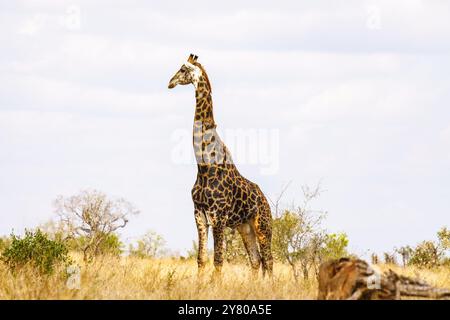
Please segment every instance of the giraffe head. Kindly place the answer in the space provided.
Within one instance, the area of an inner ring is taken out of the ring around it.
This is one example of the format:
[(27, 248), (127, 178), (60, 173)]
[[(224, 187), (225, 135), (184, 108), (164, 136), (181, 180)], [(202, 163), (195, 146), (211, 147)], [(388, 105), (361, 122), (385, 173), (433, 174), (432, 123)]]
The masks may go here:
[(185, 63), (181, 67), (177, 72), (171, 79), (169, 82), (168, 88), (170, 89), (174, 88), (177, 84), (183, 85), (192, 84), (196, 87), (201, 75), (202, 75), (202, 70), (197, 61), (198, 56), (191, 54)]

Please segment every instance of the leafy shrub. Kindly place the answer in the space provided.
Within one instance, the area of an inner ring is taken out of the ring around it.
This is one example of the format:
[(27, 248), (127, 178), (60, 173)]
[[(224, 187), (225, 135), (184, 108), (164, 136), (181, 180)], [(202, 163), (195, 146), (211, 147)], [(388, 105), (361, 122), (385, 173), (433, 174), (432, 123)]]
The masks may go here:
[(308, 279), (310, 268), (317, 274), (320, 263), (328, 259), (334, 259), (344, 257), (349, 255), (347, 250), (349, 242), (347, 235), (344, 233), (328, 233), (320, 226), (324, 215), (301, 209), (295, 211), (285, 210), (283, 213), (273, 220), (273, 238), (272, 238), (274, 258), (279, 261), (288, 263), (292, 267), (296, 280), (299, 275), (299, 269), (302, 273), (304, 279)]
[[(77, 251), (82, 252), (87, 256), (91, 258), (98, 255), (108, 255), (119, 256), (123, 251), (122, 249), (124, 245), (120, 240), (119, 236), (113, 232), (109, 234), (102, 234), (97, 238), (91, 238), (84, 236), (79, 236), (74, 238), (70, 238), (65, 241), (69, 250)], [(96, 239), (95, 246), (90, 244)]]
[(46, 274), (51, 274), (54, 270), (55, 266), (63, 264), (66, 265), (70, 263), (70, 260), (68, 256), (68, 250), (62, 242), (50, 240), (45, 233), (42, 233), (39, 229), (33, 232), (31, 231), (26, 231), (25, 236), (21, 238), (15, 235), (11, 235), (11, 244), (3, 252), (0, 259), (13, 271), (26, 265), (30, 265), (41, 273)]
[(117, 234), (113, 233), (111, 233), (102, 240), (104, 241), (101, 242), (99, 250), (100, 250), (101, 254), (105, 254), (109, 255), (118, 256), (122, 254), (124, 245)]
[(437, 232), (438, 241), (424, 241), (417, 245), (412, 251), (410, 259), (409, 264), (424, 268), (431, 268), (443, 265), (450, 265), (450, 257), (447, 255), (450, 250), (450, 231), (445, 226)]
[(409, 262), (412, 265), (425, 268), (431, 268), (439, 265), (440, 261), (442, 257), (442, 253), (440, 251), (438, 246), (432, 241), (424, 241), (418, 245), (414, 250)]
[(338, 259), (349, 255), (347, 249), (349, 242), (348, 236), (344, 233), (332, 233), (330, 234), (326, 234), (325, 237), (322, 252), (322, 259)]

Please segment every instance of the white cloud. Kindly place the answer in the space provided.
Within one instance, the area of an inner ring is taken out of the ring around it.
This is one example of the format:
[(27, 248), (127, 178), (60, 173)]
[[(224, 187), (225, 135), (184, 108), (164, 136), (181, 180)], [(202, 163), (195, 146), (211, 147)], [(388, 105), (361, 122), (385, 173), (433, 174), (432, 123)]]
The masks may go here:
[[(174, 145), (171, 136), (175, 130), (191, 131), (194, 97), (192, 87), (180, 87), (168, 92), (166, 83), (191, 51), (197, 54), (211, 76), (216, 117), (220, 131), (251, 128), (277, 129), (280, 135), (280, 170), (274, 175), (261, 177), (259, 164), (239, 166), (242, 173), (258, 183), (268, 195), (276, 194), (283, 183), (294, 179), (294, 184), (313, 183), (322, 178), (328, 191), (317, 205), (329, 211), (329, 228), (349, 231), (351, 240), (361, 248), (389, 250), (403, 238), (411, 243), (424, 239), (444, 223), (449, 203), (443, 194), (448, 188), (450, 134), (447, 105), (450, 64), (448, 60), (450, 28), (448, 3), (443, 1), (382, 1), (316, 2), (292, 1), (283, 6), (267, 1), (237, 2), (194, 6), (190, 3), (143, 2), (139, 4), (79, 1), (74, 4), (80, 7), (80, 28), (67, 28), (64, 18), (73, 2), (41, 1), (7, 3), (0, 14), (0, 72), (0, 211), (15, 213), (2, 218), (0, 233), (32, 225), (51, 216), (51, 201), (58, 193), (71, 194), (81, 188), (95, 187), (135, 202), (143, 212), (130, 226), (126, 236), (135, 236), (151, 227), (162, 233), (174, 248), (187, 248), (195, 235), (190, 194), (195, 175), (195, 166), (174, 163), (171, 158)], [(378, 30), (367, 29), (367, 6), (379, 6), (380, 25)], [(382, 218), (390, 216), (399, 224), (406, 219), (410, 222), (409, 229), (386, 225)], [(293, 189), (289, 196), (298, 199), (298, 189)], [(384, 232), (386, 240), (379, 244), (379, 232)]]

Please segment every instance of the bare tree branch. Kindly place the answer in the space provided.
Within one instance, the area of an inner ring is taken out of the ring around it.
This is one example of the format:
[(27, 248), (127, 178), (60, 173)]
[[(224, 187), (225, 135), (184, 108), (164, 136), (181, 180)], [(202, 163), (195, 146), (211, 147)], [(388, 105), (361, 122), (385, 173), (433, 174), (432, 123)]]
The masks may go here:
[(86, 237), (87, 241), (83, 250), (85, 255), (85, 259), (90, 255), (96, 255), (99, 251), (99, 247), (104, 240), (111, 234), (119, 229), (123, 228), (127, 225), (129, 216), (138, 214), (139, 212), (133, 205), (124, 199), (120, 198), (111, 198), (99, 191), (95, 190), (84, 190), (76, 195), (69, 197), (58, 196), (54, 203), (55, 210), (62, 224), (71, 237)]

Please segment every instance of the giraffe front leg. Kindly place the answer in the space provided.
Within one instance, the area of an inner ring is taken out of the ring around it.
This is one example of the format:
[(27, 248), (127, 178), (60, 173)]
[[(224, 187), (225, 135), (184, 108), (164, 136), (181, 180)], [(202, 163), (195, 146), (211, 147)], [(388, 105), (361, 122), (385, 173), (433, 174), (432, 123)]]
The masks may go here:
[(215, 273), (216, 275), (220, 275), (223, 264), (225, 247), (224, 234), (224, 226), (220, 225), (219, 226), (215, 226), (213, 227), (214, 249), (214, 259)]
[(199, 275), (203, 271), (208, 259), (207, 252), (208, 225), (205, 218), (204, 214), (200, 210), (196, 209), (195, 212), (195, 218), (198, 234), (198, 255), (197, 259)]

